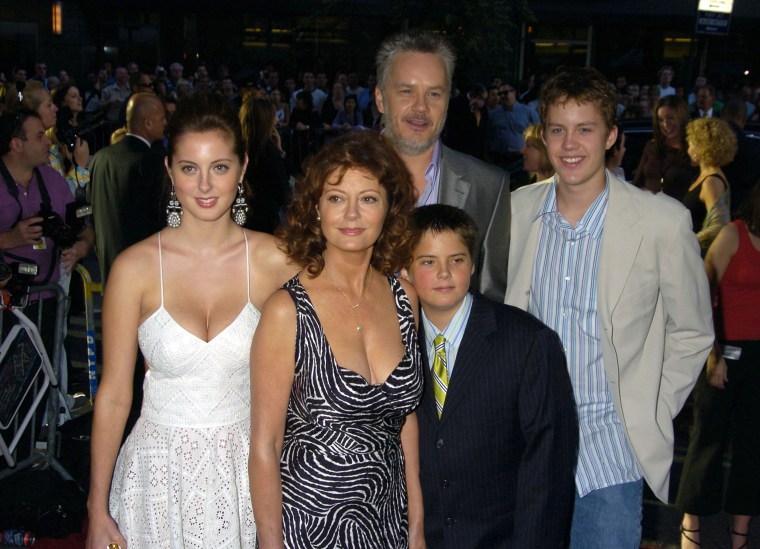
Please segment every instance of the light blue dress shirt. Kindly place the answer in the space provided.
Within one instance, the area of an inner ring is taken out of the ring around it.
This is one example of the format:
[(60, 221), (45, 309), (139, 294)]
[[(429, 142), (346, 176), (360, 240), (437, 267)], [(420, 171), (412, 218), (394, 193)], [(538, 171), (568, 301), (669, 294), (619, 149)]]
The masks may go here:
[(594, 490), (637, 480), (643, 476), (636, 462), (610, 394), (605, 373), (599, 329), (597, 302), (599, 261), (609, 194), (608, 184), (573, 228), (557, 209), (556, 176), (554, 183), (536, 216), (542, 223), (532, 278), (529, 311), (558, 333), (564, 346), (578, 412), (580, 435), (580, 445), (576, 476), (576, 487), (581, 497)]

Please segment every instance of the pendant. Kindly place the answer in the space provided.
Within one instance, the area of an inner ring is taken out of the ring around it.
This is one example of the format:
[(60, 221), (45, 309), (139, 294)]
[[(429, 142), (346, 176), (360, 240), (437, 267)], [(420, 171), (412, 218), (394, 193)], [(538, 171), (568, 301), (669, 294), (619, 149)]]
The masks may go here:
[(356, 331), (359, 332), (363, 331), (362, 330), (362, 326), (361, 325), (357, 325), (356, 327)]

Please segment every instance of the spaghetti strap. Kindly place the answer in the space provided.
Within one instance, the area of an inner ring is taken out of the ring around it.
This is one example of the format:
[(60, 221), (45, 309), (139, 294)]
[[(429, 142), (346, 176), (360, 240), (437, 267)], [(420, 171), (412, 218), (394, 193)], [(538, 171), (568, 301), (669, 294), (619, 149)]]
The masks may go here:
[(249, 245), (247, 235), (245, 229), (243, 229), (243, 233), (245, 242), (246, 255), (245, 253), (246, 265), (246, 271), (247, 293), (247, 299), (249, 304), (251, 303), (250, 294), (250, 268)]
[(729, 190), (729, 186), (728, 182), (725, 177), (718, 173), (712, 173), (703, 177), (697, 184), (695, 188), (699, 187), (708, 177), (715, 177), (719, 179), (724, 185), (725, 186), (725, 190)]
[(724, 176), (720, 174), (717, 173), (713, 174), (713, 175), (722, 181), (725, 187), (725, 190), (728, 191), (730, 187), (728, 182)]
[(162, 233), (158, 232), (158, 248), (159, 256), (160, 278), (160, 288), (161, 304), (161, 308), (165, 307), (164, 306), (164, 298), (163, 275), (162, 255), (161, 242), (161, 234)]

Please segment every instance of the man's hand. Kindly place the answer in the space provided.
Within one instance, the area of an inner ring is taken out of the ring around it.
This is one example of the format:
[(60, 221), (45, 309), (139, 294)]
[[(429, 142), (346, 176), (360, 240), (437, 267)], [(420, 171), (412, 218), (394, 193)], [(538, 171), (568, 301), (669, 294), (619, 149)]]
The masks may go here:
[(61, 256), (61, 266), (65, 273), (70, 272), (79, 260), (86, 256), (89, 251), (89, 247), (86, 242), (82, 240), (78, 240), (73, 246), (62, 251)]
[(720, 389), (725, 389), (725, 384), (728, 380), (727, 372), (728, 368), (724, 358), (720, 355), (719, 359), (714, 351), (708, 356), (707, 367), (707, 380), (710, 386)]
[(11, 229), (10, 233), (13, 244), (8, 246), (8, 248), (30, 244), (38, 244), (42, 238), (42, 227), (38, 224), (43, 221), (43, 217), (35, 216), (19, 221), (13, 229)]

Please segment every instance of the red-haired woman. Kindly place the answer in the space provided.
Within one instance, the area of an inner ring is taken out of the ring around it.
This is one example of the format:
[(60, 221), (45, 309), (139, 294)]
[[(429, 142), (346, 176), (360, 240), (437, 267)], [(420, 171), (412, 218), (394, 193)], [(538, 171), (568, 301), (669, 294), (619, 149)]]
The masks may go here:
[(354, 132), (330, 142), (308, 163), (305, 176), (297, 188), (281, 234), (289, 258), (304, 269), (266, 303), (251, 352), (252, 435), (250, 457), (250, 483), (261, 548), (344, 547), (416, 547), (424, 545), (416, 418), (413, 412), (421, 397), (423, 380), (416, 335), (417, 296), (408, 283), (393, 276), (403, 266), (411, 252), (407, 224), (415, 198), (411, 178), (400, 157), (374, 132)]

